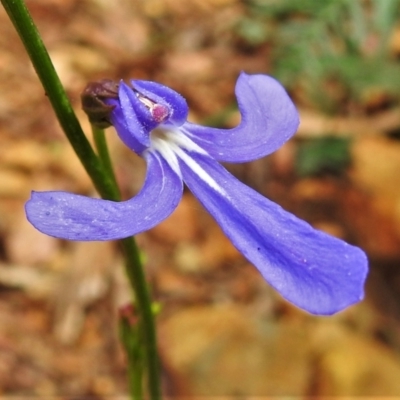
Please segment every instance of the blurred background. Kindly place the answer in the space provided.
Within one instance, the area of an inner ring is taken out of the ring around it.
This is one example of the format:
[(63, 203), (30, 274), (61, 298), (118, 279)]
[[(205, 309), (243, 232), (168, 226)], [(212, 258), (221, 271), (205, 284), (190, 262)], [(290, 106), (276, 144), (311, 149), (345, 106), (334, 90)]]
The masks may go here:
[[(365, 301), (333, 317), (316, 318), (300, 311), (281, 299), (234, 248), (199, 203), (187, 192), (174, 215), (152, 230), (138, 236), (154, 296), (161, 306), (157, 321), (165, 393), (171, 397), (245, 398), (252, 396), (400, 396), (400, 0), (392, 0), (58, 0), (26, 0), (86, 133), (91, 129), (80, 107), (80, 93), (88, 81), (99, 79), (151, 79), (170, 86), (189, 100), (191, 121), (221, 127), (234, 127), (240, 120), (234, 96), (234, 86), (239, 72), (272, 74), (284, 84), (299, 109), (302, 123), (295, 137), (271, 156), (253, 163), (226, 166), (244, 182), (318, 228), (365, 249), (371, 262)], [(26, 221), (23, 207), (32, 190), (63, 190), (94, 196), (94, 188), (67, 143), (20, 42), (2, 8), (0, 11), (0, 395), (37, 396), (68, 399), (109, 398), (127, 393), (125, 358), (118, 341), (117, 323), (120, 310), (130, 297), (116, 243), (68, 243), (39, 234)], [(112, 128), (106, 132), (125, 199), (139, 191), (145, 171), (143, 162), (119, 142)]]

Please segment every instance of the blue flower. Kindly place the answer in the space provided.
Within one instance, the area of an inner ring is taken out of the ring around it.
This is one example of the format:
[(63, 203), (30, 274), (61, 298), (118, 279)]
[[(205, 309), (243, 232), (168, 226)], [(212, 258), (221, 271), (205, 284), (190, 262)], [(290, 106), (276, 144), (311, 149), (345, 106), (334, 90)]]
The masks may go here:
[(312, 227), (237, 180), (219, 162), (247, 162), (267, 155), (275, 151), (295, 133), (299, 122), (297, 111), (282, 86), (272, 78), (264, 75), (249, 75), (242, 73), (237, 81), (236, 94), (242, 119), (236, 128), (226, 130), (200, 126), (187, 121), (188, 108), (184, 98), (168, 87), (149, 81), (133, 80), (130, 87), (121, 81), (117, 94), (106, 99), (110, 119), (122, 141), (147, 162), (147, 174), (142, 188), (138, 194), (130, 200), (118, 202), (90, 198), (64, 192), (34, 192), (26, 205), (27, 218), (41, 232), (59, 238), (82, 241), (99, 241), (123, 238), (148, 230), (169, 216), (177, 206), (182, 196), (184, 183), (212, 215), (235, 246), (258, 269), (262, 275), (283, 297), (297, 306), (313, 314), (329, 315), (363, 299), (363, 287), (367, 272), (367, 258), (363, 251)]

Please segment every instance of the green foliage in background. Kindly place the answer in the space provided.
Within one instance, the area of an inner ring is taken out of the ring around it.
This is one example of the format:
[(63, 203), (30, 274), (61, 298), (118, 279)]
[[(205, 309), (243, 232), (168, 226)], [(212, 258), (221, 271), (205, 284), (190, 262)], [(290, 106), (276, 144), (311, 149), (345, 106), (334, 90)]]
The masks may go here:
[(389, 40), (397, 22), (400, 12), (400, 0), (251, 0), (245, 2), (247, 15), (239, 25), (237, 33), (253, 47), (268, 42), (272, 48), (273, 74), (289, 88), (295, 89), (302, 99), (325, 112), (347, 114), (364, 112), (370, 104), (381, 103), (397, 104), (400, 100), (400, 62), (389, 53)]
[(349, 148), (350, 140), (346, 138), (341, 138), (330, 136), (302, 141), (299, 145), (296, 158), (296, 170), (299, 176), (313, 176), (323, 174), (339, 175), (350, 165), (351, 159)]

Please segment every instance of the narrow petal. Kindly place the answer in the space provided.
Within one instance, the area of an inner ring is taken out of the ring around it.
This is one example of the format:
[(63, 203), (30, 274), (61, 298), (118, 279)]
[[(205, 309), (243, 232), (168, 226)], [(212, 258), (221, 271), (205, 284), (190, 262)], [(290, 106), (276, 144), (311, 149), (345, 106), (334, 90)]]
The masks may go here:
[(299, 122), (298, 114), (294, 105), (285, 90), (277, 80), (265, 75), (249, 75), (242, 73), (237, 82), (235, 91), (242, 120), (236, 128), (230, 129), (220, 129), (205, 127), (188, 123), (183, 126), (190, 138), (217, 160), (228, 162), (246, 162), (260, 158), (274, 152), (296, 132)]
[(163, 159), (154, 154), (147, 153), (146, 157), (148, 168), (146, 179), (140, 192), (130, 200), (121, 202), (116, 202), (99, 199), (95, 199), (63, 192), (33, 192), (31, 198), (26, 205), (26, 211), (28, 219), (37, 229), (44, 233), (55, 237), (69, 240), (90, 241), (100, 241), (124, 238), (141, 232), (150, 229), (169, 216), (178, 204), (182, 196), (183, 184), (179, 175), (175, 173)]
[[(119, 89), (119, 97), (120, 107), (122, 111), (128, 131), (135, 139), (145, 147), (149, 147), (150, 143), (150, 133), (151, 129), (155, 128), (156, 124), (150, 125), (150, 113), (146, 108), (139, 100), (131, 88), (123, 82), (120, 82)], [(111, 114), (111, 118), (113, 118), (113, 111)]]
[(313, 314), (328, 315), (339, 311), (363, 298), (363, 287), (367, 271), (367, 260), (365, 255), (360, 249), (315, 229), (243, 184), (231, 175), (220, 165), (209, 157), (195, 153), (185, 154), (179, 158), (184, 182), (214, 217), (230, 240), (246, 258), (257, 267), (265, 279), (288, 300), (299, 307)]
[[(121, 107), (119, 101), (112, 99), (108, 101), (109, 106), (110, 104), (115, 106), (111, 114), (110, 113), (112, 123), (118, 135), (122, 141), (126, 146), (137, 154), (141, 154), (148, 147), (139, 142), (135, 135), (133, 135), (126, 121), (125, 116)], [(143, 128), (138, 126), (137, 132), (138, 131)], [(135, 123), (139, 124), (137, 119)], [(132, 121), (130, 125), (132, 125)]]

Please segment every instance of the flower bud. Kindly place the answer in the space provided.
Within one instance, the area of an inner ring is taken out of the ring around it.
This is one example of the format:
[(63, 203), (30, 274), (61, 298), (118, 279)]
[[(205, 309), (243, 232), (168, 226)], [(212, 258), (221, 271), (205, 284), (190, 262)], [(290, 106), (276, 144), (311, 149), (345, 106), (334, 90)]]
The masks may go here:
[(111, 80), (106, 79), (94, 82), (89, 82), (81, 94), (82, 108), (88, 116), (90, 122), (95, 126), (103, 129), (109, 127), (111, 125), (110, 114), (115, 106), (106, 103), (106, 99), (118, 99), (118, 90), (119, 84)]

